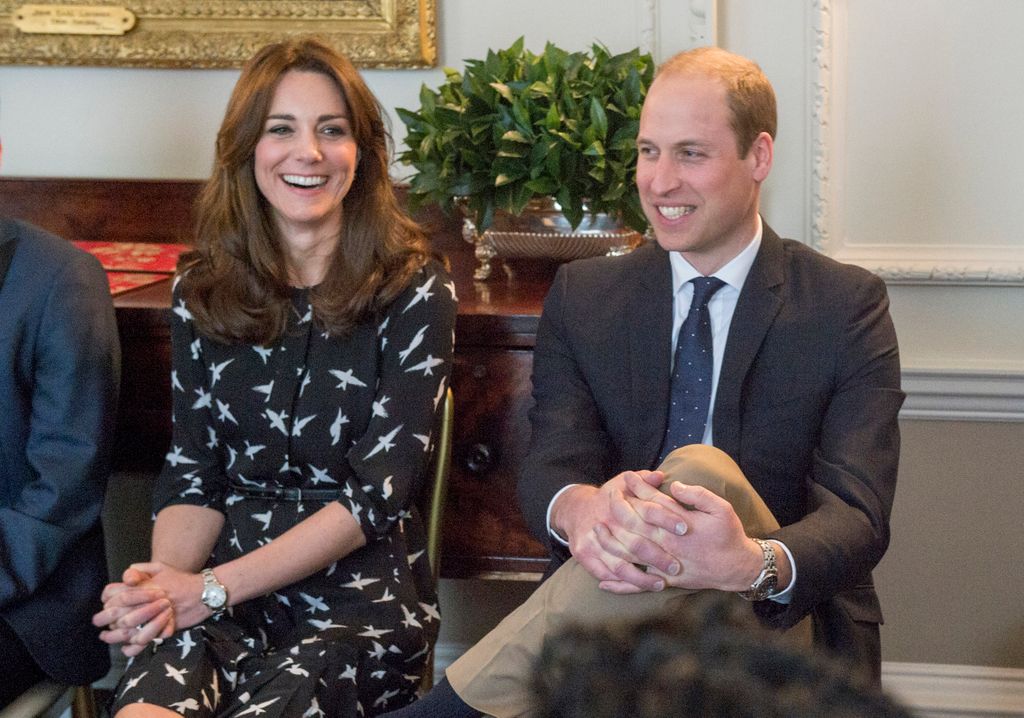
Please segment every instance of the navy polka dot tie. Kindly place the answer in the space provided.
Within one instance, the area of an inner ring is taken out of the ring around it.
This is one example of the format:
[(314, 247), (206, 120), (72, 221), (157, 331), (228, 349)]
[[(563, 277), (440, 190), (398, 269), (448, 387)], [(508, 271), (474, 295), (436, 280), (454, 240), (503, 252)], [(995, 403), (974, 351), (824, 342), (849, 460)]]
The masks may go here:
[(670, 399), (667, 428), (659, 458), (659, 464), (674, 448), (702, 441), (708, 417), (713, 371), (713, 345), (708, 304), (713, 294), (724, 285), (723, 281), (715, 277), (698, 277), (693, 279), (694, 293), (688, 314), (679, 331), (670, 386)]

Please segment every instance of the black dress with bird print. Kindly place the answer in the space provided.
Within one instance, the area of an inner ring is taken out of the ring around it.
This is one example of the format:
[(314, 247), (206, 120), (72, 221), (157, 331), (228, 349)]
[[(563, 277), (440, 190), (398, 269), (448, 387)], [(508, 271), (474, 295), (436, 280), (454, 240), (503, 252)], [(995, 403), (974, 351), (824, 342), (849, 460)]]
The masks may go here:
[[(451, 370), (456, 302), (454, 285), (439, 263), (433, 262), (414, 275), (409, 287), (379, 316), (358, 325), (345, 337), (328, 336), (313, 320), (307, 290), (293, 290), (293, 313), (284, 336), (271, 346), (227, 345), (199, 335), (177, 285), (173, 294), (172, 337), (173, 440), (155, 490), (154, 511), (173, 504), (190, 504), (222, 511), (226, 520), (208, 565), (215, 567), (263, 546), (334, 499), (354, 515), (366, 537), (366, 545), (302, 581), (233, 607), (226, 613), (153, 644), (131, 662), (115, 693), (116, 707), (139, 701), (165, 706), (185, 716), (346, 717), (378, 714), (411, 702), (438, 631), (439, 612), (425, 549), (425, 531), (414, 502), (425, 480), (438, 410), (446, 391)], [(301, 491), (334, 490), (336, 498), (306, 498)]]

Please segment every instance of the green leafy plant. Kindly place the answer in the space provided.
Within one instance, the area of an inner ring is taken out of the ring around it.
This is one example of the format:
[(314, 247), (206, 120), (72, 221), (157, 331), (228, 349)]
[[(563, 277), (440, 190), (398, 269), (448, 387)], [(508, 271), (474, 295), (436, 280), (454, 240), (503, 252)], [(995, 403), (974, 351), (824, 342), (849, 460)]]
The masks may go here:
[(408, 131), (399, 159), (416, 170), (409, 180), (412, 208), (435, 202), (448, 210), (456, 199), (465, 203), (480, 232), (491, 225), (496, 209), (518, 216), (532, 198), (553, 196), (575, 229), (586, 212), (601, 212), (620, 217), (625, 224), (642, 232), (647, 227), (634, 184), (637, 152), (635, 144), (641, 106), (654, 74), (653, 58), (636, 50), (616, 55), (596, 43), (589, 52), (568, 52), (548, 43), (539, 56), (523, 48), (523, 37), (506, 50), (488, 51), (485, 60), (466, 60), (464, 73), (445, 67), (446, 80), (436, 91), (422, 86), (419, 111), (396, 110)]

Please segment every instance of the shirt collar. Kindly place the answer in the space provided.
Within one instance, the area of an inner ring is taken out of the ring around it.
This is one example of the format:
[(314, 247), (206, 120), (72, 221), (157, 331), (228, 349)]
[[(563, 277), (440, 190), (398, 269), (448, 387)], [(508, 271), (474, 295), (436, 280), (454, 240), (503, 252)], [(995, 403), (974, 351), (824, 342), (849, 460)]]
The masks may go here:
[[(756, 231), (750, 242), (740, 253), (721, 268), (711, 275), (720, 279), (727, 285), (740, 290), (754, 262), (762, 240), (763, 228), (761, 219), (758, 214)], [(682, 286), (691, 280), (702, 275), (683, 257), (682, 252), (669, 252), (672, 274), (672, 283), (673, 297), (677, 294)]]

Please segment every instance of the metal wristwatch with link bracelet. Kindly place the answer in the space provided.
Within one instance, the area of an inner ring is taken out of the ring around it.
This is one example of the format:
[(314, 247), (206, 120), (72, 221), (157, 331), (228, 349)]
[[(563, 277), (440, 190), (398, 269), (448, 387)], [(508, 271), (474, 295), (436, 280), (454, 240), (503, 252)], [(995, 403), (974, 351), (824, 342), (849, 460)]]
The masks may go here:
[(227, 607), (228, 599), (227, 589), (216, 577), (211, 568), (206, 568), (201, 571), (203, 582), (203, 590), (201, 596), (201, 602), (212, 610), (214, 618), (218, 617), (223, 614)]
[(754, 538), (753, 541), (758, 544), (763, 553), (764, 564), (760, 573), (756, 578), (749, 589), (738, 593), (742, 598), (749, 601), (763, 601), (774, 595), (778, 580), (778, 573), (774, 546), (768, 541), (761, 539)]

